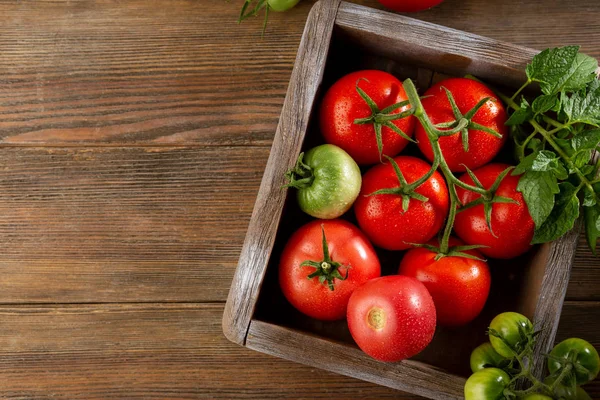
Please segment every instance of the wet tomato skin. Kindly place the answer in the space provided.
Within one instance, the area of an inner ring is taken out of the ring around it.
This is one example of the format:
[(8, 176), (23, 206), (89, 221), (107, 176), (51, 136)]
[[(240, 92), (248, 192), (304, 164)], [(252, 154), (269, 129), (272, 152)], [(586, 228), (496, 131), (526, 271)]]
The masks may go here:
[[(320, 108), (320, 128), (326, 142), (336, 145), (343, 149), (360, 165), (376, 164), (381, 161), (376, 139), (374, 124), (354, 124), (355, 119), (370, 117), (372, 113), (367, 103), (358, 93), (356, 89), (357, 81), (360, 88), (376, 103), (380, 110), (408, 99), (401, 82), (395, 77), (387, 72), (374, 70), (363, 70), (346, 75), (333, 84), (326, 93)], [(403, 150), (409, 142), (389, 128), (384, 126), (382, 132), (383, 154), (393, 157)], [(392, 122), (410, 137), (413, 133), (416, 119), (413, 115)], [(393, 111), (394, 115), (406, 110), (411, 106), (406, 106)]]
[[(332, 220), (315, 220), (304, 225), (295, 232), (288, 241), (281, 256), (279, 267), (279, 282), (283, 293), (289, 302), (302, 313), (319, 320), (337, 320), (345, 318), (348, 300), (355, 289), (367, 281), (380, 276), (381, 272), (378, 256), (365, 235), (354, 225), (344, 220), (334, 219)], [(300, 265), (303, 261), (310, 260), (320, 262), (324, 258), (322, 242), (322, 225), (325, 233), (331, 259), (342, 264), (339, 270), (342, 276), (348, 275), (346, 280), (334, 279), (334, 290), (331, 290), (316, 277), (307, 280), (308, 275), (316, 271), (314, 267)]]
[[(410, 248), (410, 243), (426, 243), (440, 230), (448, 213), (449, 205), (449, 198), (447, 186), (441, 174), (436, 171), (430, 178), (417, 188), (416, 192), (429, 199), (425, 202), (411, 198), (407, 212), (402, 209), (402, 196), (393, 194), (368, 195), (380, 189), (398, 187), (400, 184), (391, 164), (387, 162), (373, 167), (364, 175), (361, 191), (355, 203), (354, 209), (360, 227), (375, 245), (390, 250), (402, 250)], [(409, 184), (417, 180), (428, 172), (431, 166), (426, 162), (411, 156), (399, 156), (394, 159), (398, 165), (404, 177)]]
[[(457, 235), (468, 244), (476, 244), (488, 246), (479, 249), (479, 251), (489, 257), (495, 258), (508, 259), (521, 255), (530, 249), (535, 227), (522, 194), (516, 190), (520, 176), (513, 176), (509, 173), (502, 181), (495, 195), (514, 199), (518, 203), (493, 203), (492, 208), (491, 224), (493, 231), (493, 235), (486, 223), (483, 204), (476, 206), (457, 213), (454, 228)], [(490, 187), (501, 172), (510, 166), (508, 164), (493, 163), (472, 171), (486, 189)], [(480, 197), (479, 194), (457, 187), (457, 194), (462, 204), (466, 204)], [(467, 174), (463, 174), (460, 180), (473, 186), (473, 181)]]
[[(398, 273), (416, 278), (426, 286), (435, 303), (438, 324), (444, 326), (459, 326), (467, 324), (480, 314), (488, 298), (491, 282), (491, 275), (487, 262), (466, 257), (448, 256), (435, 260), (437, 253), (423, 247), (410, 249), (401, 261)], [(450, 237), (449, 246), (457, 246), (463, 244), (460, 240)], [(483, 260), (482, 255), (473, 249), (465, 252)], [(431, 244), (438, 245), (437, 241), (432, 241)]]
[[(455, 172), (466, 171), (465, 165), (472, 170), (478, 168), (491, 161), (500, 151), (508, 136), (508, 129), (504, 124), (507, 119), (507, 114), (500, 100), (493, 92), (482, 83), (466, 78), (449, 78), (434, 85), (424, 93), (422, 104), (430, 119), (435, 124), (453, 121), (455, 118), (444, 88), (448, 89), (452, 94), (459, 109), (463, 115), (473, 108), (480, 100), (489, 97), (495, 101), (489, 101), (482, 106), (473, 117), (472, 121), (492, 129), (501, 134), (502, 138), (495, 137), (489, 133), (482, 131), (470, 129), (468, 135), (469, 148), (467, 152), (464, 151), (461, 133), (439, 138), (439, 143), (444, 157), (451, 170)], [(417, 124), (415, 135), (420, 150), (429, 161), (433, 162), (433, 151), (427, 135), (421, 125)]]
[(414, 356), (425, 348), (431, 341), (435, 332), (436, 322), (435, 306), (431, 297), (424, 285), (415, 279), (407, 276), (392, 275), (371, 280), (354, 291), (348, 304), (347, 319), (349, 328), (353, 338), (358, 345), (365, 353), (378, 360), (388, 362), (399, 361)]

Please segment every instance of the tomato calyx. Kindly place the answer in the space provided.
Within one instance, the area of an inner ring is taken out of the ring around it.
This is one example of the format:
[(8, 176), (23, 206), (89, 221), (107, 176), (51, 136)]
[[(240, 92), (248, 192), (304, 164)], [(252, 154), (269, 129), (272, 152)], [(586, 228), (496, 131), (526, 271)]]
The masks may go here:
[(366, 102), (370, 109), (371, 115), (364, 118), (358, 118), (354, 120), (354, 124), (360, 125), (365, 124), (373, 124), (376, 137), (376, 141), (380, 158), (380, 161), (382, 161), (381, 157), (383, 153), (382, 127), (387, 127), (403, 138), (411, 142), (416, 143), (416, 141), (410, 137), (391, 121), (408, 117), (414, 113), (413, 107), (400, 113), (392, 113), (398, 109), (404, 107), (411, 103), (407, 100), (393, 104), (381, 110), (373, 100), (367, 94), (364, 90), (359, 87), (359, 82), (363, 80), (369, 82), (366, 78), (359, 78), (356, 83), (356, 89), (361, 98)]
[(483, 205), (484, 209), (484, 214), (487, 226), (491, 234), (495, 237), (497, 237), (493, 231), (491, 222), (492, 206), (495, 203), (504, 203), (519, 204), (518, 201), (511, 198), (495, 195), (502, 181), (514, 167), (509, 167), (502, 171), (495, 180), (489, 189), (486, 189), (480, 181), (470, 169), (465, 166), (466, 171), (476, 186), (484, 191), (479, 198), (463, 205), (457, 210), (460, 212), (479, 205)]
[(441, 246), (438, 246), (430, 244), (426, 244), (410, 243), (411, 246), (415, 247), (424, 248), (436, 254), (433, 260), (437, 261), (444, 257), (460, 257), (472, 259), (481, 261), (486, 262), (487, 260), (483, 258), (467, 253), (467, 251), (485, 247), (488, 247), (484, 245), (460, 245), (448, 247), (447, 251), (442, 251)]
[(293, 168), (286, 172), (285, 176), (289, 183), (282, 186), (282, 188), (291, 187), (298, 189), (303, 189), (311, 186), (314, 180), (314, 175), (311, 167), (303, 162), (304, 152), (300, 153), (295, 165)]
[[(455, 121), (435, 125), (436, 128), (456, 128), (461, 123), (465, 124), (465, 120), (467, 125), (460, 130), (464, 152), (469, 152), (468, 133), (469, 129), (483, 131), (492, 135), (498, 138), (502, 138), (502, 135), (498, 132), (492, 129), (472, 121), (472, 119), (482, 106), (486, 104), (489, 101), (494, 101), (492, 98), (488, 97), (481, 99), (473, 108), (463, 115), (460, 111), (450, 91), (446, 88), (442, 87), (445, 91), (453, 112), (455, 119)], [(440, 134), (444, 137), (455, 133), (454, 132), (450, 134), (446, 133)]]
[(348, 278), (349, 271), (348, 270), (349, 266), (346, 266), (347, 270), (345, 276), (342, 276), (338, 269), (342, 266), (342, 264), (331, 259), (323, 225), (321, 225), (322, 233), (322, 242), (324, 258), (320, 261), (307, 260), (302, 262), (300, 266), (307, 266), (314, 267), (316, 270), (307, 276), (307, 279), (312, 279), (317, 277), (320, 283), (326, 285), (332, 292), (334, 289), (334, 279), (345, 280)]
[(422, 202), (430, 200), (426, 197), (416, 192), (415, 189), (427, 180), (435, 172), (435, 168), (431, 168), (428, 172), (415, 182), (408, 184), (398, 165), (394, 159), (386, 155), (384, 155), (392, 166), (398, 179), (400, 186), (393, 188), (386, 188), (378, 190), (366, 195), (368, 196), (388, 194), (398, 195), (402, 197), (402, 207), (404, 212), (408, 211), (410, 203), (410, 199), (413, 198)]

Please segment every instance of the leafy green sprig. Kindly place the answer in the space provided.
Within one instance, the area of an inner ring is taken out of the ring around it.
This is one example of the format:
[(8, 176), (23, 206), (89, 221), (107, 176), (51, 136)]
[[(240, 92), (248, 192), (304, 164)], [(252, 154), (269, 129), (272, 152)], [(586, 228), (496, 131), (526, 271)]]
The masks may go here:
[[(592, 157), (600, 141), (600, 82), (597, 78), (598, 61), (580, 52), (578, 46), (568, 46), (560, 48), (548, 49), (535, 56), (526, 69), (527, 80), (519, 90), (510, 98), (502, 94), (497, 93), (513, 111), (506, 124), (510, 126), (515, 145), (515, 155), (519, 164), (512, 174), (522, 174), (517, 190), (522, 193), (536, 227), (532, 243), (543, 243), (557, 239), (572, 229), (583, 205), (587, 241), (595, 254), (597, 240), (600, 235), (600, 186), (597, 181), (599, 164), (591, 164)], [(524, 89), (534, 83), (538, 83), (542, 93), (534, 98), (518, 97)]]

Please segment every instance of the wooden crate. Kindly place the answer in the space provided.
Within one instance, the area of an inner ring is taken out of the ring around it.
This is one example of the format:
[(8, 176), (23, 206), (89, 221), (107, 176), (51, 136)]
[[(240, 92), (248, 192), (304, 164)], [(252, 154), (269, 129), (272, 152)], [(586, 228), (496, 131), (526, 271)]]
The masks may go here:
[[(345, 322), (320, 322), (304, 316), (287, 303), (277, 284), (278, 260), (283, 247), (294, 230), (311, 219), (299, 210), (293, 191), (280, 188), (285, 182), (284, 173), (293, 166), (300, 152), (322, 142), (317, 121), (318, 105), (324, 91), (337, 79), (349, 72), (369, 68), (387, 70), (401, 79), (413, 78), (421, 92), (433, 81), (447, 75), (461, 76), (471, 74), (500, 87), (515, 89), (525, 80), (524, 68), (537, 51), (397, 15), (337, 0), (320, 0), (310, 12), (299, 49), (271, 152), (260, 188), (223, 317), (224, 334), (232, 341), (258, 351), (434, 399), (462, 399), (465, 379), (469, 374), (469, 354), (475, 346), (488, 340), (484, 332), (492, 317), (502, 311), (519, 311), (530, 317), (542, 332), (538, 338), (534, 373), (541, 374), (543, 366), (542, 357), (553, 345), (578, 238), (578, 228), (555, 242), (536, 247), (522, 257), (508, 261), (490, 260), (493, 280), (490, 297), (482, 314), (468, 326), (456, 329), (438, 328), (431, 344), (420, 354), (412, 359), (396, 363), (380, 363), (360, 351), (351, 338)], [(403, 253), (378, 250), (384, 274), (394, 274)], [(353, 212), (344, 217), (353, 221)]]

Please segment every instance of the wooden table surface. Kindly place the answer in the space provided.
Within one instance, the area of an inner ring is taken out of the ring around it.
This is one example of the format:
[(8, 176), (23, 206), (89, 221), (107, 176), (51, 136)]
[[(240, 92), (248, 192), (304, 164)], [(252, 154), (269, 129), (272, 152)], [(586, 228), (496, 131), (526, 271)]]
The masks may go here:
[[(0, 1), (0, 399), (57, 399), (330, 398), (416, 398), (393, 390), (263, 355), (229, 343), (221, 333), (221, 316), (279, 116), (306, 16), (314, 2), (305, 0), (289, 13), (272, 13), (265, 39), (260, 39), (260, 19), (235, 24), (241, 1), (205, 0), (66, 0)], [(417, 18), (539, 49), (577, 43), (589, 55), (600, 58), (600, 3), (596, 0), (506, 0), (494, 3), (480, 0), (449, 0), (431, 11), (414, 14)], [(581, 336), (600, 348), (600, 262), (580, 243), (559, 329), (558, 337)], [(600, 398), (599, 381), (588, 387), (594, 398)], [(380, 8), (375, 0), (363, 0), (363, 4)]]

